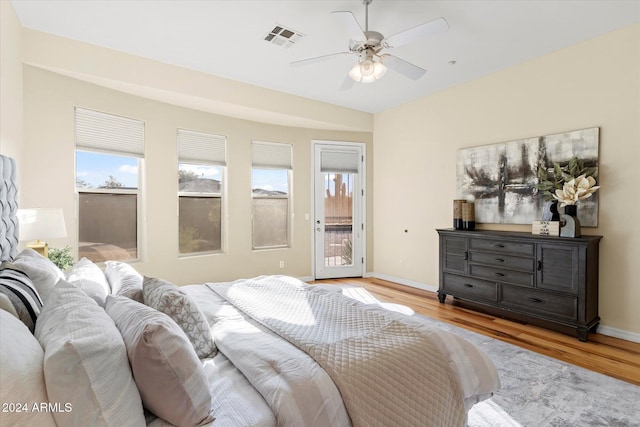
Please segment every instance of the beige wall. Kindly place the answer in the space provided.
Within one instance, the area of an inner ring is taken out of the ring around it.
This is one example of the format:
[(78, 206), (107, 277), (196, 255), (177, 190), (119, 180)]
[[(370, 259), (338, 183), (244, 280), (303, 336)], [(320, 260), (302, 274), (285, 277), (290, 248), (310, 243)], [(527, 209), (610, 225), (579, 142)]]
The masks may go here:
[[(25, 173), (21, 187), (24, 206), (63, 207), (69, 234), (67, 239), (49, 243), (55, 246), (68, 244), (74, 247), (76, 241), (73, 113), (75, 105), (145, 121), (145, 220), (144, 260), (134, 266), (144, 274), (162, 277), (180, 284), (226, 280), (265, 274), (286, 274), (297, 277), (309, 277), (312, 273), (311, 222), (305, 219), (306, 212), (312, 215), (311, 180), (311, 141), (315, 139), (365, 142), (372, 153), (370, 132), (331, 131), (272, 125), (193, 110), (143, 98), (68, 77), (35, 67), (26, 65), (24, 69), (24, 139)], [(223, 134), (228, 135), (227, 204), (226, 253), (178, 259), (177, 175), (176, 128)], [(293, 197), (294, 205), (292, 248), (263, 251), (251, 251), (251, 139), (289, 143), (294, 146)], [(285, 269), (279, 269), (279, 260), (285, 261)], [(371, 237), (368, 252), (372, 254)]]
[[(640, 199), (635, 191), (640, 157), (640, 25), (635, 25), (562, 50), (376, 115), (374, 123), (374, 205), (375, 273), (433, 289), (438, 283), (438, 242), (436, 228), (451, 227), (452, 202), (456, 194), (456, 150), (463, 148), (591, 127), (600, 127), (600, 204), (599, 227), (583, 230), (584, 234), (604, 235), (600, 248), (600, 315), (605, 326), (640, 334), (640, 237)], [(493, 228), (529, 231), (529, 227), (492, 225)]]
[(0, 153), (14, 158), (21, 164), (22, 154), (23, 120), (22, 88), (23, 84), (22, 73), (22, 29), (19, 21), (10, 2), (6, 1), (0, 1)]

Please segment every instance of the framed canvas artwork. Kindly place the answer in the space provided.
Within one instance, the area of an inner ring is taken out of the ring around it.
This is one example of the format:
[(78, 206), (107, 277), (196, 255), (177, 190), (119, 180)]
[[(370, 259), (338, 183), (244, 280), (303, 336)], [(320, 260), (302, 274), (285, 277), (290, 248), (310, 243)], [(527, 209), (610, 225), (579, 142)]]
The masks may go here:
[[(474, 197), (476, 205), (476, 223), (530, 224), (535, 220), (542, 219), (545, 200), (535, 187), (538, 181), (537, 174), (539, 165), (553, 171), (553, 163), (566, 164), (574, 157), (585, 161), (586, 165), (598, 167), (599, 140), (599, 128), (592, 128), (550, 135), (535, 137), (483, 146), (460, 149), (457, 154), (457, 198)], [(582, 226), (598, 226), (598, 192), (590, 198), (580, 201), (578, 207), (578, 218)], [(598, 180), (597, 168), (594, 177)]]

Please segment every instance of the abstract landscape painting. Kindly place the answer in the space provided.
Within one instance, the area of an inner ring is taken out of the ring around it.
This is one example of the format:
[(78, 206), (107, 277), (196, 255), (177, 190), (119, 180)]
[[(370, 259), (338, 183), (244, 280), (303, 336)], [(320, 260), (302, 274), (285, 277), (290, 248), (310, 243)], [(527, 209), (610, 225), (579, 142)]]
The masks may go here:
[[(539, 165), (552, 171), (554, 162), (565, 165), (574, 157), (585, 161), (587, 165), (598, 168), (599, 128), (586, 129), (458, 150), (457, 160), (457, 198), (474, 197), (476, 205), (476, 223), (530, 224), (535, 220), (542, 219), (545, 200), (535, 187), (537, 181), (537, 172)], [(582, 226), (597, 226), (598, 212), (598, 192), (591, 197), (578, 203), (578, 217)], [(597, 173), (593, 176), (598, 180)]]

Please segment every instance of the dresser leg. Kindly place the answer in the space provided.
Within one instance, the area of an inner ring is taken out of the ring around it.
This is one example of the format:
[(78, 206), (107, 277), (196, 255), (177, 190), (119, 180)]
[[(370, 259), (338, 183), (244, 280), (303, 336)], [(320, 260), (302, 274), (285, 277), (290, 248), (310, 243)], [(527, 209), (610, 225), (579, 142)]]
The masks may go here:
[(588, 339), (589, 329), (587, 328), (582, 327), (578, 327), (577, 332), (577, 339), (578, 337), (579, 341), (584, 342), (588, 341)]
[(438, 298), (440, 303), (444, 303), (446, 298), (446, 293), (444, 293), (440, 291), (438, 291)]

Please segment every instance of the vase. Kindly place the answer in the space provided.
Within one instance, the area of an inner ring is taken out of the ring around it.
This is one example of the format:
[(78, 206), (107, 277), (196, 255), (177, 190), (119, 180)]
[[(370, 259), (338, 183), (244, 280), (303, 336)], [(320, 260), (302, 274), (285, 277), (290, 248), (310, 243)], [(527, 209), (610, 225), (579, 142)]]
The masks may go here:
[(560, 236), (565, 237), (581, 237), (581, 229), (579, 220), (577, 217), (577, 205), (566, 205), (564, 209), (564, 214), (561, 215), (561, 229)]
[(560, 221), (560, 214), (558, 210), (558, 201), (556, 200), (545, 201), (542, 211), (542, 221)]
[(467, 202), (465, 201), (467, 200), (459, 199), (454, 200), (453, 211), (453, 221), (454, 229), (460, 230), (463, 229), (462, 208), (463, 204)]
[(471, 230), (469, 231), (475, 230), (475, 202), (467, 202), (462, 204), (462, 211), (463, 229), (466, 230)]

